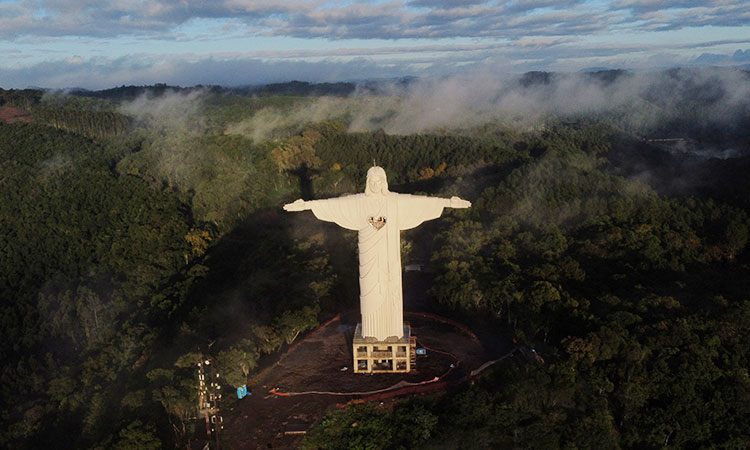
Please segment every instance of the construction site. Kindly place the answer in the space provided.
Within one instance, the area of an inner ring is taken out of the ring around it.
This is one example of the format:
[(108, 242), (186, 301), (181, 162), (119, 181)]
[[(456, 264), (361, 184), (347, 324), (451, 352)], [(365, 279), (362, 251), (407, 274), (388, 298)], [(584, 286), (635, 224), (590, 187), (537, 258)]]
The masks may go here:
[(352, 366), (354, 348), (352, 342), (356, 329), (356, 316), (336, 316), (287, 349), (277, 361), (260, 372), (248, 383), (248, 389), (252, 394), (236, 402), (224, 411), (223, 447), (235, 449), (292, 449), (297, 447), (307, 430), (321, 420), (328, 410), (355, 402), (377, 401), (386, 402), (399, 397), (440, 391), (467, 382), (475, 371), (498, 356), (497, 349), (487, 350), (474, 333), (460, 323), (432, 314), (406, 312), (404, 318), (410, 322), (412, 337), (417, 350), (415, 359), (409, 362), (411, 371), (402, 373), (357, 373)]

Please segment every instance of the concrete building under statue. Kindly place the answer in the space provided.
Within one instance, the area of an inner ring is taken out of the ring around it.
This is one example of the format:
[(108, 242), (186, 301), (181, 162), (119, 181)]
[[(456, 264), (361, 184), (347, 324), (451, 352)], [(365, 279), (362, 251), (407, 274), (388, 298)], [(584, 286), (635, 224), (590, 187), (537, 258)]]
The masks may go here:
[(385, 172), (382, 168), (375, 166), (368, 170), (365, 193), (326, 199), (305, 201), (301, 199), (283, 206), (286, 211), (298, 211), (311, 210), (318, 220), (333, 222), (344, 228), (358, 232), (359, 273), (361, 322), (357, 325), (353, 340), (353, 366), (356, 373), (378, 373), (409, 372), (415, 368), (415, 343), (409, 324), (403, 321), (403, 306), (400, 231), (415, 228), (425, 221), (440, 217), (444, 208), (468, 208), (472, 204), (455, 196), (449, 199), (389, 192)]
[(357, 324), (353, 339), (353, 367), (355, 373), (378, 373), (409, 372), (416, 366), (416, 338), (411, 335), (411, 330), (409, 322), (404, 322), (404, 329), (402, 338), (391, 337), (385, 340), (378, 340), (373, 337), (366, 337), (362, 335), (362, 323)]

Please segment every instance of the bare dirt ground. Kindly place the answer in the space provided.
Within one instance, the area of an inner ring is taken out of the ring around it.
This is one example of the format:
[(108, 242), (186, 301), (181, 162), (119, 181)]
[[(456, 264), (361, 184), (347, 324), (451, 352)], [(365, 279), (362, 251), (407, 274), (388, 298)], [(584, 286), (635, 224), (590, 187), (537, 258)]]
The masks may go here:
[(2, 106), (0, 109), (0, 122), (12, 123), (17, 122), (31, 123), (33, 120), (31, 116), (27, 111), (17, 108), (9, 106)]
[[(416, 336), (420, 345), (428, 348), (427, 356), (418, 356), (416, 370), (406, 374), (355, 374), (352, 370), (352, 337), (354, 324), (335, 320), (313, 332), (283, 355), (280, 360), (251, 385), (252, 394), (222, 410), (225, 428), (221, 440), (222, 448), (237, 449), (295, 449), (302, 439), (302, 435), (284, 435), (290, 426), (299, 425), (311, 426), (319, 421), (329, 409), (355, 399), (373, 397), (367, 394), (334, 395), (324, 394), (309, 394), (285, 396), (268, 393), (274, 388), (282, 394), (318, 391), (343, 393), (368, 392), (390, 387), (402, 381), (417, 383), (441, 377), (441, 381), (459, 380), (471, 370), (480, 366), (488, 357), (479, 341), (459, 328), (440, 321), (407, 314), (405, 318), (412, 325), (412, 335)], [(451, 364), (458, 365), (453, 370)]]

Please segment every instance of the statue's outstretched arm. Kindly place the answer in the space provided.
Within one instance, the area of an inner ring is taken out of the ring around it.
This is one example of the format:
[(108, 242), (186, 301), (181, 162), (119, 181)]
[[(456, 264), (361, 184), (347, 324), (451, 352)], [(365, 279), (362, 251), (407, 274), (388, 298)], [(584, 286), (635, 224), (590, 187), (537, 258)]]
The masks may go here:
[(471, 207), (471, 202), (466, 200), (464, 200), (456, 196), (454, 196), (449, 199), (448, 199), (446, 207), (455, 208), (467, 208)]
[(286, 204), (282, 207), (285, 211), (294, 212), (309, 210), (310, 206), (303, 199), (299, 199), (294, 202)]

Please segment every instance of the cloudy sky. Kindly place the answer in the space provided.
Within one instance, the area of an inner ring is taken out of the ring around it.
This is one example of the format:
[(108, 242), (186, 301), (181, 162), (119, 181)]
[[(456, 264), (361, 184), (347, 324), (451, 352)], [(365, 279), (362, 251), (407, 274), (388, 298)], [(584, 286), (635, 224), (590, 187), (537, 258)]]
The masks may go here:
[(127, 84), (151, 84), (161, 82), (186, 86), (201, 84), (244, 85), (293, 80), (320, 82), (406, 76), (446, 75), (464, 71), (513, 74), (534, 70), (570, 72), (593, 68), (622, 68), (638, 70), (697, 65), (750, 64), (750, 2), (743, 0), (618, 0), (609, 2), (582, 0), (521, 0), (501, 1), (463, 0), (389, 0), (383, 1), (265, 0), (0, 0), (0, 87), (105, 88)]

